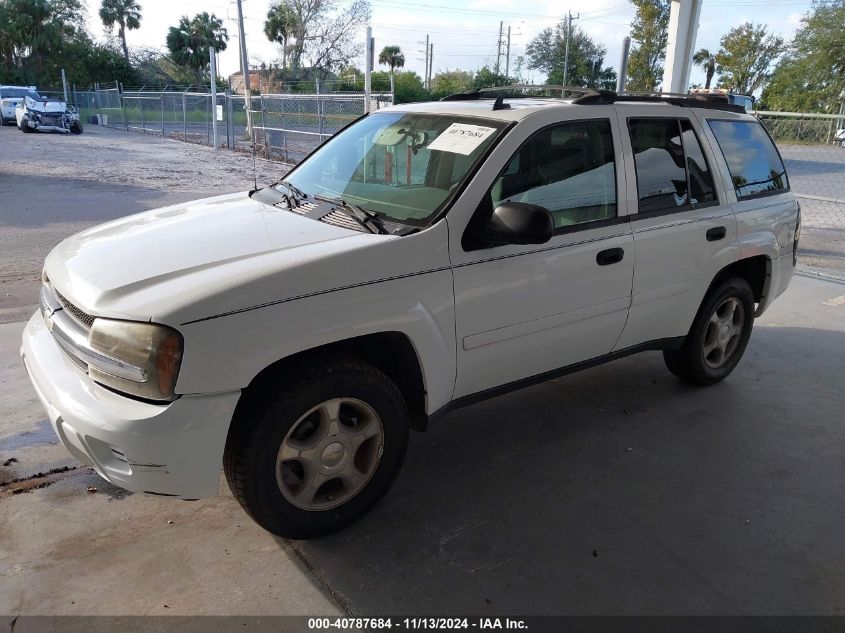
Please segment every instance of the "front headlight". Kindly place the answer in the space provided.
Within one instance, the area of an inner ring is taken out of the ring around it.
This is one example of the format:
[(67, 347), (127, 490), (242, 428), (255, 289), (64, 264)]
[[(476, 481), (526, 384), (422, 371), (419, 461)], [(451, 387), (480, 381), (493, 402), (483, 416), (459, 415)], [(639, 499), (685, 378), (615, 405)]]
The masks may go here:
[(175, 399), (174, 392), (183, 353), (183, 339), (180, 333), (171, 328), (161, 325), (96, 318), (90, 328), (89, 343), (92, 349), (117, 362), (89, 363), (88, 372), (92, 379), (115, 390), (149, 400), (168, 401)]

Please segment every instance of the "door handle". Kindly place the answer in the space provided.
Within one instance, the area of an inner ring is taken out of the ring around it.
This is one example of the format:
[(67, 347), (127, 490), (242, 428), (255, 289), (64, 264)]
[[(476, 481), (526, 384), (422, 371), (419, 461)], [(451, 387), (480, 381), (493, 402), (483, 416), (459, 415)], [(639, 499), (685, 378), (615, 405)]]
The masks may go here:
[(596, 261), (599, 266), (604, 266), (620, 262), (624, 259), (624, 250), (621, 248), (611, 248), (599, 252), (596, 256)]
[(706, 233), (706, 237), (707, 241), (717, 241), (723, 239), (726, 235), (726, 227), (720, 226), (709, 229)]

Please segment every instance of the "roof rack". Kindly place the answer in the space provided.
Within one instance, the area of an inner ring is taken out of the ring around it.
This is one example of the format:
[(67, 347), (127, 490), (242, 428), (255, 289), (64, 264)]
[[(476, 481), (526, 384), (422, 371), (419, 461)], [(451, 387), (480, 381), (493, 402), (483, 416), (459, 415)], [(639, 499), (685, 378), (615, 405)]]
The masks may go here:
[[(572, 86), (552, 85), (535, 85), (514, 84), (502, 86), (476, 89), (468, 92), (452, 94), (442, 98), (441, 101), (475, 100), (493, 98), (499, 96), (511, 98), (553, 97), (552, 92), (560, 93), (556, 98), (573, 98), (577, 96), (596, 95), (605, 92), (589, 88)], [(575, 93), (570, 96), (566, 93)]]
[(742, 113), (747, 111), (740, 105), (730, 103), (728, 96), (721, 94), (697, 93), (692, 94), (668, 92), (629, 92), (617, 93), (610, 91), (602, 91), (600, 96), (587, 95), (573, 100), (573, 104), (610, 104), (622, 102), (639, 102), (666, 103), (682, 107), (690, 107), (712, 109)]

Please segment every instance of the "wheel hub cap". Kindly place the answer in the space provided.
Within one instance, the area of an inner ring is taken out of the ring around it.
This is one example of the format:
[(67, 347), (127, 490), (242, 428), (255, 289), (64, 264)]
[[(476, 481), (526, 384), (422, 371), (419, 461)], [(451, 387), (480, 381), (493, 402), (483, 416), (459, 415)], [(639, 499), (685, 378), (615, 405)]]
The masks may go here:
[(349, 500), (367, 485), (377, 469), (383, 451), (384, 431), (380, 417), (370, 405), (358, 399), (342, 397), (325, 401), (310, 409), (291, 426), (280, 446), (276, 460), (276, 481), (280, 491), (287, 501), (301, 509), (311, 511), (325, 510), (339, 506)]
[(343, 461), (346, 455), (346, 448), (341, 442), (332, 442), (323, 449), (321, 456), (322, 463), (326, 468), (333, 469), (340, 465)]

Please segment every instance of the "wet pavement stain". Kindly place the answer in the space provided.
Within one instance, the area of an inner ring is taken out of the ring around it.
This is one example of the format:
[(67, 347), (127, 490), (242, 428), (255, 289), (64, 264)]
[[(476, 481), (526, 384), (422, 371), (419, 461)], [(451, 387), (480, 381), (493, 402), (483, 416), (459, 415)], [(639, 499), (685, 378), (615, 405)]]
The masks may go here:
[(58, 440), (48, 420), (42, 420), (36, 424), (34, 429), (25, 431), (15, 435), (0, 439), (0, 453), (27, 447), (49, 444), (57, 444)]

